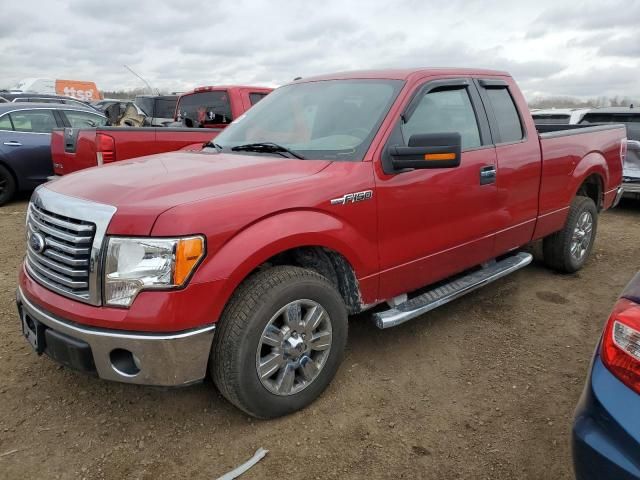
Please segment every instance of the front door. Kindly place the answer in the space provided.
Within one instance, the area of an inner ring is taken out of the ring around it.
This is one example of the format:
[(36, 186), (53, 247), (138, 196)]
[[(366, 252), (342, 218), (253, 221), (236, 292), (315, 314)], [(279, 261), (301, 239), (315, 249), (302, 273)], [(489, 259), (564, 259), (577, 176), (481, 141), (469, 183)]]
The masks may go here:
[(50, 144), (51, 140), (51, 131), (58, 126), (52, 110), (48, 109), (17, 110), (8, 114), (13, 129), (2, 132), (2, 154), (16, 174), (20, 189), (31, 189), (46, 181), (49, 176), (53, 175)]
[(416, 289), (489, 260), (493, 252), (493, 236), (500, 214), (495, 181), (496, 155), (489, 133), (487, 119), (475, 85), (467, 79), (456, 79), (449, 81), (432, 81), (419, 86), (390, 137), (387, 145), (407, 145), (411, 135), (459, 132), (462, 139), (461, 165), (454, 168), (418, 169), (390, 174), (382, 161), (377, 164), (376, 194), (379, 214), (380, 298), (387, 298)]

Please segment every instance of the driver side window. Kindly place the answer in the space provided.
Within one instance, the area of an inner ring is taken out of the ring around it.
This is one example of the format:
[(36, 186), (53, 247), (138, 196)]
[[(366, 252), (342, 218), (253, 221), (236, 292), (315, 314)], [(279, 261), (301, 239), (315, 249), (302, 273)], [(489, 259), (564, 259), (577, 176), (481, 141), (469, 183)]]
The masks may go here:
[(433, 90), (424, 95), (420, 102), (407, 123), (402, 123), (401, 127), (405, 144), (408, 144), (409, 138), (415, 134), (451, 133), (455, 132), (460, 133), (462, 141), (462, 151), (472, 149), (481, 146), (480, 134), (474, 110), (466, 88), (450, 89)]
[(65, 110), (64, 113), (70, 123), (71, 127), (76, 128), (80, 128), (95, 127), (104, 126), (106, 122), (106, 118), (89, 112), (77, 111)]

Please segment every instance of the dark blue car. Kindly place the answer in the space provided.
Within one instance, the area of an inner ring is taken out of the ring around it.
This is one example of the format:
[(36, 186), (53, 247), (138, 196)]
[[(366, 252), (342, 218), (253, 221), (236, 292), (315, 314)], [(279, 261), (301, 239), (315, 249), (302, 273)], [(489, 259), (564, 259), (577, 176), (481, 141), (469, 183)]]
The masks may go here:
[(606, 326), (600, 343), (593, 359), (588, 381), (576, 411), (572, 435), (572, 443), (575, 473), (578, 480), (597, 479), (626, 480), (640, 480), (640, 272), (629, 284), (616, 304)]
[(50, 150), (51, 132), (54, 127), (90, 127), (103, 126), (107, 118), (88, 107), (59, 104), (41, 103), (0, 103), (0, 206), (9, 201), (17, 191), (32, 190), (53, 174), (53, 168)]

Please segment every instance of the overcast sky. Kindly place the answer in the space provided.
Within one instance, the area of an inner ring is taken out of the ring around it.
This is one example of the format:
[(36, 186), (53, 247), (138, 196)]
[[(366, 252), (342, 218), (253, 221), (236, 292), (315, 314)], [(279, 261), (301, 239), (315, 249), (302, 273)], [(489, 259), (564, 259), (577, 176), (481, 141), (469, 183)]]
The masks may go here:
[(340, 0), (304, 1), (264, 0), (206, 1), (110, 0), (25, 0), (3, 3), (2, 16), (5, 20), (0, 30), (0, 86), (11, 86), (24, 77), (44, 77), (95, 81), (102, 90), (142, 87), (143, 83), (122, 67), (127, 64), (157, 88), (180, 92), (201, 85), (232, 83), (280, 85), (296, 77), (346, 70), (392, 67), (429, 66), (477, 66), (509, 70), (519, 82), (528, 98), (551, 95), (640, 97), (640, 1), (584, 1), (538, 0), (534, 1), (494, 0), (473, 1), (451, 0)]

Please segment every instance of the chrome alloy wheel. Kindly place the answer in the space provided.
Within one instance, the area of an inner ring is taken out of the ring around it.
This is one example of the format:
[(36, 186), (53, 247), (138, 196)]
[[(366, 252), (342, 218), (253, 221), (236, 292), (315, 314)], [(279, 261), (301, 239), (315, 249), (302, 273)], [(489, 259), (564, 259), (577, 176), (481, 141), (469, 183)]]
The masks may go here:
[(270, 319), (261, 335), (256, 354), (256, 366), (258, 377), (263, 386), (273, 394), (284, 396), (296, 394), (310, 385), (319, 375), (329, 356), (332, 342), (332, 331), (331, 320), (325, 309), (315, 301), (304, 299), (291, 302), (283, 307)]
[(586, 254), (591, 242), (593, 229), (593, 219), (592, 214), (588, 211), (584, 211), (579, 217), (571, 239), (570, 252), (573, 258), (578, 261), (582, 260)]

